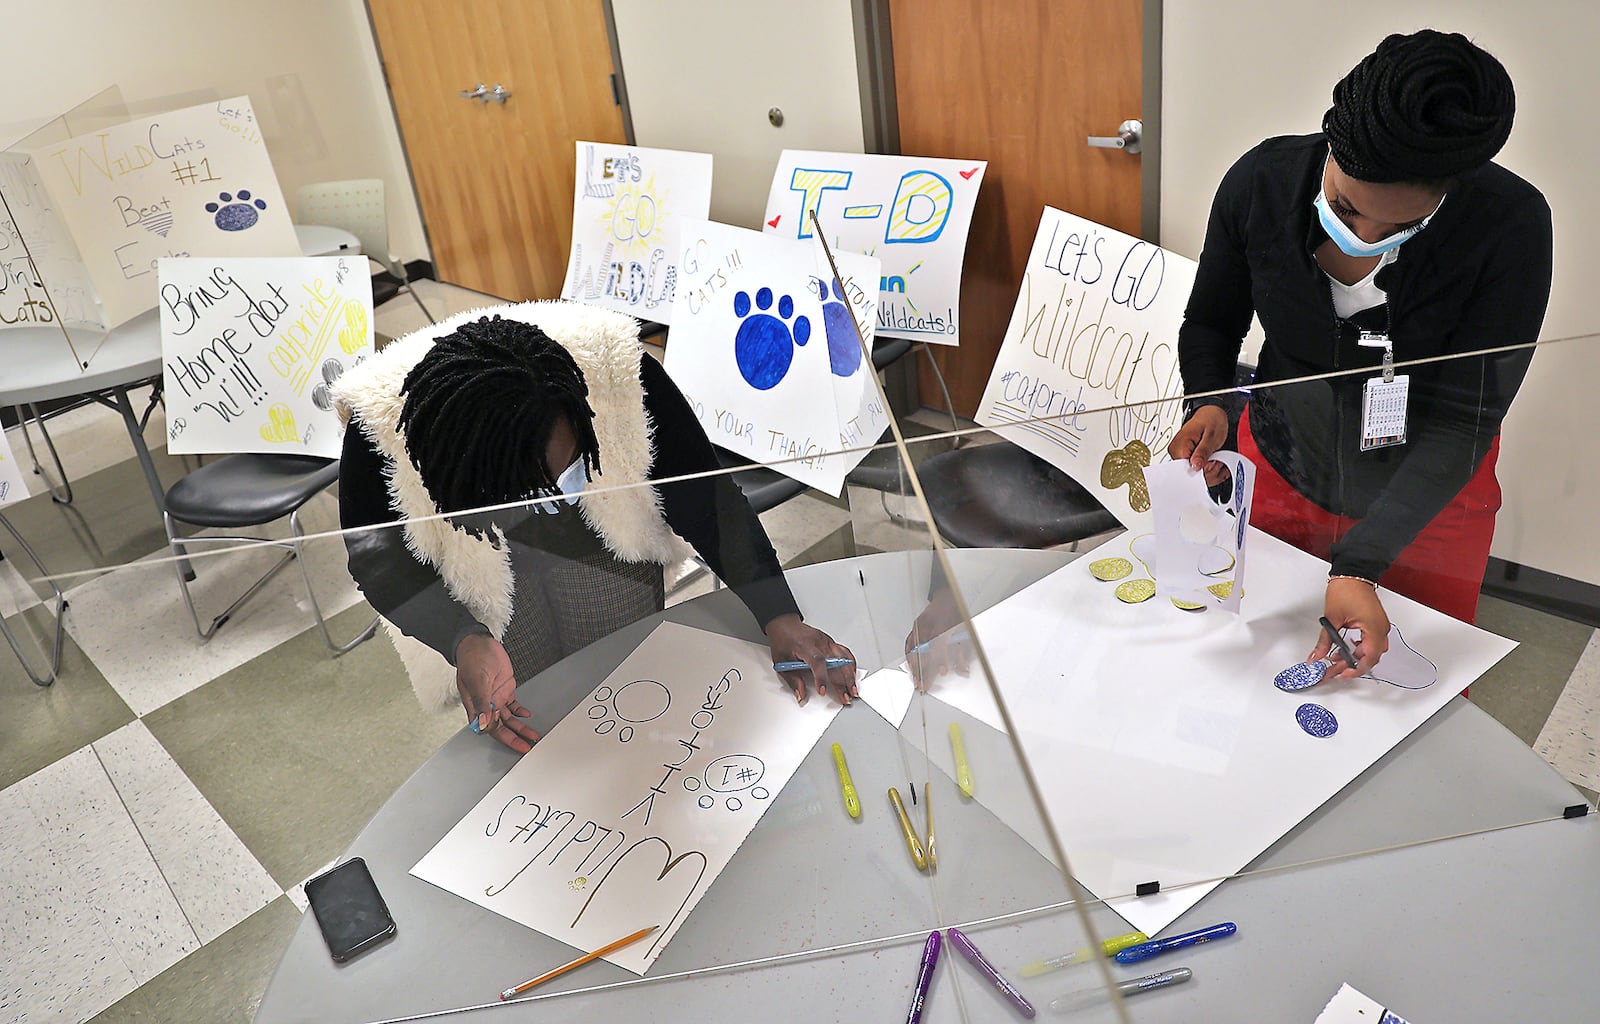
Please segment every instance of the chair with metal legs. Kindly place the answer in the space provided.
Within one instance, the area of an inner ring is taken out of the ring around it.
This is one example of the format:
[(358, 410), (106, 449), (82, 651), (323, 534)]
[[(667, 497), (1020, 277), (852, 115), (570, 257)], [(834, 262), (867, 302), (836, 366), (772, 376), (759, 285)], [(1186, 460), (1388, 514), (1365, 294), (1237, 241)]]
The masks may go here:
[[(264, 544), (287, 549), (280, 559), (205, 627), (181, 568), (176, 572), (183, 598), (202, 642), (210, 639), (242, 606), (291, 561), (297, 561), (318, 627), (335, 656), (345, 653), (372, 636), (378, 624), (377, 617), (350, 642), (336, 642), (329, 630), (302, 557), (303, 530), (298, 517), (302, 506), (339, 479), (339, 461), (302, 455), (231, 454), (184, 476), (166, 492), (165, 528), (173, 553), (181, 558), (197, 544)], [(287, 516), (291, 536), (280, 539), (239, 536), (177, 536), (176, 522), (203, 528), (238, 529), (264, 525)]]
[[(26, 655), (9, 625), (0, 616), (0, 630), (21, 663), (25, 672), (34, 683), (42, 687), (51, 685), (59, 671), (63, 647), (64, 615), (68, 607), (67, 599), (54, 581), (47, 581), (56, 603), (54, 637), (48, 668), (42, 672), (37, 672)], [(0, 523), (18, 546), (38, 570), (40, 577), (48, 576), (48, 572), (32, 549), (13, 525), (4, 515), (0, 513)], [(0, 552), (0, 561), (5, 557)]]

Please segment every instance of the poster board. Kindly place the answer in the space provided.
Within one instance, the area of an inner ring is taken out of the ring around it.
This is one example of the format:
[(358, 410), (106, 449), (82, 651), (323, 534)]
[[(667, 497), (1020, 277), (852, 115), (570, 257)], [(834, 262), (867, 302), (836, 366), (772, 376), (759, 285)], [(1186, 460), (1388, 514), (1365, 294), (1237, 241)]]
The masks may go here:
[(812, 212), (816, 213), (830, 245), (839, 250), (877, 256), (882, 263), (876, 323), (878, 335), (951, 345), (959, 343), (961, 271), (973, 212), (987, 162), (918, 157), (784, 150), (780, 156), (768, 198), (763, 232), (803, 240), (813, 237)]
[[(1143, 468), (1165, 458), (1166, 447), (1182, 421), (1182, 382), (1178, 360), (1178, 332), (1196, 271), (1194, 261), (1083, 218), (1047, 206), (1028, 257), (1019, 296), (976, 415), (978, 424), (1005, 429), (1003, 436), (1065, 472), (1087, 489), (1130, 530), (1148, 533), (1152, 528)], [(1129, 406), (1111, 413), (1094, 411)]]
[(132, 121), (31, 150), (34, 167), (74, 241), (100, 299), (105, 326), (110, 329), (157, 305), (157, 260), (173, 257), (295, 256), (302, 253), (248, 97), (236, 97)]
[(11, 449), (4, 430), (0, 430), (0, 507), (25, 499), (28, 495), (25, 479)]
[(373, 351), (371, 279), (363, 257), (317, 257), (208, 259), (174, 258), (159, 261), (159, 298), (169, 453), (196, 454), (245, 452), (305, 454), (338, 459), (342, 450), (343, 427), (327, 391), (337, 377)]
[(774, 672), (767, 647), (672, 623), (663, 623), (550, 732), (412, 869), (412, 875), (586, 952), (653, 924), (661, 927), (649, 937), (604, 958), (642, 975), (665, 948), (832, 721), (839, 705), (816, 699), (800, 707)]
[(0, 329), (56, 325), (102, 329), (98, 301), (88, 274), (62, 219), (53, 207), (30, 157), (23, 152), (0, 152)]
[(713, 158), (708, 154), (580, 141), (576, 144), (577, 158), (571, 251), (561, 297), (626, 313), (648, 321), (671, 324), (679, 272), (679, 224), (685, 220), (704, 220), (709, 215)]
[(850, 322), (853, 315), (870, 350), (878, 294), (871, 286), (880, 276), (876, 258), (835, 252), (845, 288), (841, 294), (819, 242), (792, 240), (708, 221), (684, 222), (679, 299), (664, 363), (714, 444), (837, 497), (842, 491), (845, 477), (866, 455), (865, 447), (874, 444), (888, 427), (888, 414), (879, 397), (874, 371)]
[[(1079, 881), (1137, 929), (1155, 936), (1217, 887), (1216, 879), (1238, 872), (1393, 748), (1515, 647), (1514, 642), (1463, 623), (1389, 591), (1384, 606), (1411, 645), (1438, 665), (1437, 683), (1415, 691), (1360, 678), (1287, 694), (1273, 685), (1276, 672), (1305, 658), (1321, 610), (1328, 564), (1254, 528), (1249, 531), (1250, 593), (1239, 614), (1183, 611), (1161, 597), (1130, 605), (1114, 597), (1116, 583), (1094, 579), (1088, 563), (1105, 556), (1131, 557), (1126, 541), (1114, 542), (1044, 578), (973, 618), (1050, 818)], [(940, 675), (930, 695), (995, 730), (1005, 731), (988, 683), (976, 667), (969, 675)], [(1015, 818), (994, 786), (979, 785), (977, 798), (1053, 861), (1030, 801)], [(904, 715), (911, 677), (884, 672), (862, 683), (863, 695), (885, 716)], [(1337, 718), (1338, 731), (1324, 739), (1310, 734), (1297, 722), (1297, 708), (1308, 701), (1323, 706)], [(1133, 898), (1136, 885), (1159, 880), (1158, 894)]]

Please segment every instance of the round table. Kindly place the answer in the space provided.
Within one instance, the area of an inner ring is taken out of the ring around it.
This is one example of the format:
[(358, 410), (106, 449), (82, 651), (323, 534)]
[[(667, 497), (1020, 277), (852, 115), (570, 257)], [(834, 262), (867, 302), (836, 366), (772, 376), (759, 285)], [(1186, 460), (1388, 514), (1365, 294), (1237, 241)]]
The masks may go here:
[[(1236, 937), (1153, 962), (1150, 970), (1189, 964), (1196, 980), (1128, 1001), (1128, 1012), (1139, 1022), (1215, 1020), (1310, 1022), (1344, 981), (1417, 1020), (1586, 1019), (1593, 928), (1600, 915), (1600, 816), (1530, 825), (1316, 863), (1320, 858), (1548, 817), (1581, 798), (1552, 769), (1486, 714), (1458, 698), (1249, 866), (1253, 874), (1227, 882), (1169, 929), (1174, 933), (1229, 919), (1241, 926)], [(440, 1018), (475, 1020), (888, 1020), (904, 1018), (923, 938), (929, 929), (1055, 904), (1069, 895), (1060, 872), (982, 805), (958, 801), (953, 783), (922, 759), (910, 735), (921, 728), (915, 706), (900, 733), (867, 707), (842, 710), (642, 982), (597, 991), (633, 975), (600, 961), (537, 989), (562, 995)], [(513, 753), (462, 730), (397, 791), (347, 851), (365, 858), (397, 922), (397, 937), (344, 965), (331, 961), (312, 914), (302, 919), (259, 1006), (258, 1024), (356, 1024), (494, 1002), (498, 991), (575, 956), (569, 947), (412, 877), (407, 872), (513, 765)], [(893, 660), (926, 592), (928, 554), (882, 553), (804, 567), (786, 573), (807, 618), (851, 647), (866, 671)], [(723, 589), (627, 627), (521, 685), (518, 694), (542, 732), (557, 723), (663, 619), (754, 640), (761, 634), (735, 596)], [(953, 551), (952, 562), (974, 614), (1066, 563), (1071, 554), (1020, 550)], [(914, 871), (877, 783), (909, 775), (934, 783), (941, 866), (932, 877)], [(973, 931), (970, 937), (1003, 968), (1075, 948), (1075, 913), (1059, 911)], [(923, 1020), (1012, 1020), (1013, 1010), (946, 947)], [(897, 934), (898, 942), (696, 977), (653, 978)], [(1064, 989), (1095, 984), (1097, 971), (1078, 968), (1018, 983), (1040, 1009)], [(833, 741), (845, 747), (866, 812), (858, 823), (844, 815), (830, 752)], [(1016, 762), (1003, 735), (975, 728), (966, 732), (973, 765)], [(870, 598), (865, 617), (838, 597), (859, 582)], [(1126, 929), (1104, 908), (1091, 911), (1101, 936)], [(1103, 1004), (1071, 1019), (1113, 1020)]]

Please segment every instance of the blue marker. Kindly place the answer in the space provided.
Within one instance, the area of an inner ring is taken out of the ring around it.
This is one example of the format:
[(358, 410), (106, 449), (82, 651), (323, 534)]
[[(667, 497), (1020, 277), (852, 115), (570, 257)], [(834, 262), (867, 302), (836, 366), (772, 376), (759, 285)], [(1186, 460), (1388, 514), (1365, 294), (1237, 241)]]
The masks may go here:
[(1235, 934), (1237, 927), (1233, 922), (1225, 922), (1207, 928), (1163, 939), (1155, 940), (1126, 948), (1116, 953), (1115, 958), (1119, 963), (1128, 964), (1137, 963), (1164, 953)]
[[(776, 662), (773, 666), (776, 672), (809, 671), (807, 662), (796, 660)], [(829, 669), (840, 668), (855, 665), (854, 659), (841, 657), (830, 657), (825, 659), (825, 664)]]
[[(912, 654), (918, 654), (925, 653), (934, 641), (940, 639), (940, 635), (913, 646), (907, 653)], [(950, 642), (964, 642), (970, 639), (970, 633), (963, 627), (950, 634), (949, 638)]]

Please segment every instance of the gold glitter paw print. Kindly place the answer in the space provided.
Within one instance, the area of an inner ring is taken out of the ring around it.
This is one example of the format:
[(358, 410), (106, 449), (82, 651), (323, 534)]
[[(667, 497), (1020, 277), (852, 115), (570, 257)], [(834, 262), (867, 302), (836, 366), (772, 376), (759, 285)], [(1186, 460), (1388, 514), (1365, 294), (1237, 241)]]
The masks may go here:
[(1151, 454), (1147, 446), (1139, 440), (1133, 440), (1122, 448), (1109, 451), (1102, 462), (1100, 482), (1102, 486), (1112, 490), (1126, 485), (1128, 489), (1128, 501), (1132, 510), (1142, 513), (1151, 510), (1151, 502), (1143, 470), (1151, 465)]

